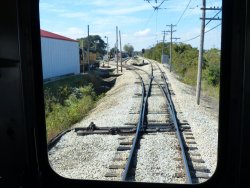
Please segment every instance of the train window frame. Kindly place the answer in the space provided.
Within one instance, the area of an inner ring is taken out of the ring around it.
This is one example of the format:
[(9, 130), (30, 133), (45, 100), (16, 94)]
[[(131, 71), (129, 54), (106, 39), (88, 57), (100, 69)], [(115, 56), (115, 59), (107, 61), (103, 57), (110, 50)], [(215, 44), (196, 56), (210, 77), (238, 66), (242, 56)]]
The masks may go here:
[[(67, 179), (60, 176), (54, 172), (49, 163), (47, 152), (46, 130), (44, 109), (43, 96), (43, 91), (41, 55), (39, 16), (39, 0), (24, 0), (18, 3), (18, 28), (20, 52), (20, 57), (22, 76), (22, 82), (26, 123), (24, 127), (26, 131), (28, 150), (30, 159), (35, 159), (30, 163), (31, 167), (30, 172), (35, 172), (36, 183), (43, 187), (55, 187), (53, 186), (68, 187), (97, 186), (104, 185), (114, 187), (119, 186), (143, 187), (147, 186), (168, 187), (190, 187), (193, 185), (181, 184), (166, 184), (152, 183), (130, 182), (99, 181), (89, 180), (83, 180)], [(244, 63), (240, 64), (235, 64), (234, 60), (244, 61), (245, 22), (246, 10), (242, 10), (247, 2), (236, 3), (236, 0), (228, 1), (222, 0), (223, 8), (222, 15), (221, 71), (220, 106), (219, 113), (218, 152), (217, 169), (211, 178), (207, 181), (203, 183), (195, 185), (201, 187), (221, 187), (224, 185), (230, 185), (230, 180), (237, 184), (237, 179), (239, 174), (236, 166), (233, 167), (234, 171), (232, 173), (228, 172), (230, 162), (241, 158), (236, 154), (228, 155), (232, 149), (237, 147), (238, 142), (236, 141), (241, 135), (241, 126), (236, 128), (238, 134), (234, 135), (233, 123), (241, 117), (242, 97), (237, 98), (237, 92), (241, 90), (244, 83), (239, 84), (232, 90), (232, 84), (239, 83), (243, 78)], [(239, 107), (234, 118), (229, 115), (233, 114), (232, 107)], [(233, 50), (235, 54), (232, 56), (228, 56)], [(227, 66), (226, 62), (230, 62), (230, 66)], [(232, 26), (232, 21), (235, 25), (234, 29)], [(236, 161), (234, 165), (241, 163)], [(241, 152), (241, 147), (237, 151)], [(239, 15), (235, 14), (235, 10)], [(245, 19), (238, 20), (243, 17)], [(228, 82), (228, 77), (231, 78)]]
[[(78, 181), (91, 181), (89, 182), (93, 181), (96, 182), (97, 181), (104, 182), (101, 180), (91, 180), (85, 179), (87, 180), (82, 179), (81, 180), (77, 180)], [(55, 173), (61, 177), (64, 178), (66, 178), (59, 175), (61, 174), (57, 174), (55, 170), (50, 166), (51, 170), (52, 168), (53, 173)], [(144, 183), (144, 184), (147, 182), (141, 182), (139, 183)], [(49, 163), (49, 159), (47, 159), (48, 161)], [(134, 182), (132, 183), (136, 183), (138, 182)], [(76, 180), (76, 179), (74, 179), (72, 180)], [(116, 183), (121, 183), (119, 182), (118, 182)], [(66, 179), (68, 179), (67, 177)], [(105, 182), (107, 182), (106, 180)], [(113, 182), (114, 182), (114, 181), (113, 180)], [(204, 183), (205, 183), (205, 182), (204, 181)], [(163, 184), (164, 184), (164, 183), (163, 182)]]

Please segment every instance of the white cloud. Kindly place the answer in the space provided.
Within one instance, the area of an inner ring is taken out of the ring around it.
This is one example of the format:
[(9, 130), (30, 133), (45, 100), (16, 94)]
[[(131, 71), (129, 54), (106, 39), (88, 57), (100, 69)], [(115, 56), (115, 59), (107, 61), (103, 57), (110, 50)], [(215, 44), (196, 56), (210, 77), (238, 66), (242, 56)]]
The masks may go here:
[[(115, 42), (115, 26), (118, 26), (122, 33), (122, 44), (130, 43), (137, 49), (145, 48), (156, 43), (156, 40), (162, 40), (162, 30), (167, 30), (166, 24), (174, 23), (179, 19), (189, 0), (179, 1), (167, 1), (162, 4), (162, 8), (169, 8), (154, 13), (152, 8), (146, 1), (140, 0), (127, 0), (123, 1), (119, 0), (69, 0), (40, 0), (41, 24), (45, 30), (47, 27), (51, 32), (60, 31), (55, 33), (74, 39), (87, 36), (87, 25), (90, 26), (90, 35), (97, 34), (102, 37), (107, 36), (111, 47)], [(176, 28), (177, 31), (173, 37), (180, 37), (180, 41), (186, 40), (200, 34), (200, 19), (201, 9), (200, 11), (201, 2), (192, 1), (189, 8), (196, 8), (194, 9), (188, 9), (183, 16), (181, 21)], [(205, 43), (216, 43), (218, 37), (210, 36), (216, 30), (207, 33)], [(221, 0), (214, 0), (207, 3), (208, 7), (213, 6), (221, 5)], [(199, 38), (196, 39), (189, 42), (195, 45), (199, 45)], [(217, 12), (211, 11), (207, 11), (207, 16), (211, 17)], [(169, 41), (169, 34), (165, 39)], [(150, 2), (155, 5), (154, 1)], [(206, 28), (208, 31), (209, 27)]]
[(118, 8), (118, 7), (120, 8), (128, 6), (132, 7), (133, 6), (140, 5), (141, 3), (137, 1), (116, 1), (118, 0), (114, 1), (100, 0), (92, 0), (88, 2), (90, 3), (90, 4), (95, 6), (102, 7), (114, 7)]
[(101, 7), (114, 6), (114, 2), (112, 1), (108, 1), (104, 0), (106, 1), (102, 0), (94, 0), (90, 1), (91, 6), (92, 5)]
[(89, 15), (82, 12), (70, 12), (66, 13), (60, 14), (60, 16), (68, 18), (76, 18), (82, 20), (88, 20), (89, 19)]
[(66, 12), (67, 11), (63, 8), (57, 6), (51, 3), (47, 3), (43, 2), (39, 4), (39, 7), (41, 11), (45, 11), (49, 12), (60, 13)]
[(108, 30), (111, 32), (115, 32), (115, 26), (119, 26), (119, 28), (121, 31), (125, 31), (122, 29), (125, 28), (128, 26), (128, 22), (130, 24), (138, 24), (144, 21), (141, 19), (136, 17), (128, 16), (117, 16), (113, 17), (111, 16), (107, 16), (109, 17), (105, 17), (97, 18), (99, 17), (93, 18), (91, 19), (90, 26), (91, 27), (95, 28), (98, 31), (104, 31)]
[(84, 30), (82, 28), (74, 27), (70, 27), (68, 28), (64, 31), (56, 32), (54, 32), (64, 36), (74, 39), (80, 38), (84, 36), (85, 35), (86, 35)]
[(148, 27), (147, 29), (140, 31), (135, 32), (134, 35), (134, 36), (139, 37), (144, 37), (149, 35), (151, 31)]
[(122, 8), (116, 8), (111, 10), (101, 9), (95, 11), (98, 13), (108, 15), (122, 15), (129, 14), (133, 13), (147, 10), (151, 10), (151, 8), (147, 5), (140, 6), (142, 5), (138, 6), (137, 6)]
[(121, 34), (121, 37), (129, 37), (129, 35), (127, 34)]

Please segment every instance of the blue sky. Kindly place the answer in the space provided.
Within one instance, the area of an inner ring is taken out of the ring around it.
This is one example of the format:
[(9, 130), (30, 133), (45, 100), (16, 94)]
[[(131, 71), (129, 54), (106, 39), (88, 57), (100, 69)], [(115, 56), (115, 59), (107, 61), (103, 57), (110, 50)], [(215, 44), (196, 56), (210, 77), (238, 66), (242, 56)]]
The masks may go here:
[[(155, 0), (152, 0), (150, 5), (147, 1), (141, 0), (40, 0), (40, 24), (42, 29), (69, 37), (74, 39), (87, 36), (87, 25), (90, 25), (90, 35), (96, 34), (101, 36), (104, 41), (107, 41), (103, 36), (108, 36), (110, 47), (114, 47), (116, 34), (116, 26), (118, 26), (122, 36), (122, 45), (129, 43), (134, 46), (135, 50), (139, 50), (153, 46), (159, 41), (163, 40), (162, 30), (170, 30), (166, 25), (172, 24), (176, 24), (181, 16), (187, 5), (189, 5), (184, 15), (175, 28), (176, 32), (174, 32), (173, 37), (181, 38), (179, 42), (187, 40), (200, 34), (201, 16), (201, 11), (200, 9), (202, 0), (189, 0), (165, 0), (158, 11), (155, 12), (151, 5), (158, 6), (163, 0), (158, 0), (156, 5)], [(205, 49), (214, 48), (220, 48), (221, 36), (221, 26), (216, 28), (205, 34)], [(221, 0), (207, 0), (207, 7), (221, 6)], [(221, 21), (211, 21), (206, 27), (206, 31), (221, 23)], [(199, 46), (200, 37), (187, 42), (195, 47)], [(207, 11), (207, 17), (212, 17), (219, 11)], [(170, 35), (166, 35), (166, 41), (168, 42), (170, 38)], [(217, 16), (221, 17), (221, 13)]]

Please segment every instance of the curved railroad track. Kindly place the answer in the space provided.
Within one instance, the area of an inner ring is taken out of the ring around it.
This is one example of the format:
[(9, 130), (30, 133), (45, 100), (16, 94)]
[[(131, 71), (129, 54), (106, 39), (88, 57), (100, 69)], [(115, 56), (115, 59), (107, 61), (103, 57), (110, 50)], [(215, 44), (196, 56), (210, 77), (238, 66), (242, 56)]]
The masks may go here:
[[(101, 134), (99, 135), (109, 134), (114, 135), (119, 134), (119, 145), (105, 175), (106, 180), (127, 181), (144, 181), (140, 174), (148, 173), (150, 181), (155, 182), (160, 181), (160, 182), (183, 183), (191, 184), (200, 182), (200, 179), (209, 179), (208, 172), (200, 155), (197, 150), (190, 126), (186, 123), (182, 123), (178, 121), (174, 105), (171, 98), (171, 93), (166, 76), (159, 65), (148, 60), (149, 65), (146, 70), (141, 67), (126, 64), (131, 59), (125, 59), (123, 63), (124, 68), (132, 71), (136, 74), (137, 78), (136, 84), (141, 87), (141, 92), (133, 95), (140, 100), (140, 108), (131, 109), (131, 115), (138, 117), (136, 122), (128, 122), (126, 127), (97, 127), (93, 122), (86, 128), (76, 128), (67, 130), (56, 137), (49, 143), (48, 148), (51, 149), (61, 137), (69, 131), (74, 130), (78, 136), (82, 136), (94, 134)], [(168, 170), (171, 163), (175, 164), (171, 175), (164, 173)], [(160, 141), (154, 144), (156, 136)], [(163, 159), (160, 154), (165, 152)], [(175, 172), (173, 176), (173, 171)]]
[[(210, 172), (206, 167), (204, 164), (205, 162), (201, 157), (201, 156), (198, 150), (197, 145), (193, 136), (192, 130), (188, 123), (189, 122), (179, 122), (178, 118), (177, 117), (174, 105), (171, 98), (172, 92), (169, 88), (170, 83), (167, 83), (167, 78), (166, 76), (160, 67), (157, 63), (154, 63), (149, 60), (148, 60), (152, 68), (156, 74), (154, 76), (154, 80), (161, 89), (162, 93), (163, 93), (167, 100), (169, 111), (171, 115), (175, 128), (180, 148), (179, 148), (181, 153), (183, 165), (185, 170), (186, 183), (190, 183), (188, 184), (195, 183), (203, 182), (211, 177), (209, 175)], [(158, 77), (157, 74), (157, 70), (158, 72)]]
[[(166, 76), (159, 66), (158, 64), (153, 63), (149, 60), (148, 60), (151, 66), (151, 70), (152, 71), (148, 72), (137, 67), (125, 65), (126, 68), (135, 71), (140, 71), (147, 74), (151, 79), (150, 84), (148, 88), (148, 93), (146, 100), (144, 101), (145, 105), (146, 113), (144, 119), (142, 132), (148, 129), (159, 131), (163, 131), (159, 128), (166, 128), (167, 127), (175, 130), (175, 135), (178, 140), (178, 148), (180, 152), (181, 158), (175, 158), (176, 160), (181, 161), (182, 164), (178, 167), (182, 166), (182, 171), (180, 168), (176, 175), (179, 178), (185, 178), (185, 182), (189, 184), (196, 183), (200, 182), (201, 179), (209, 179), (209, 170), (204, 166), (204, 162), (201, 157), (197, 150), (191, 129), (188, 123), (182, 123), (178, 122), (176, 115), (175, 108), (171, 98), (171, 93), (168, 85)], [(162, 109), (156, 112), (154, 110), (150, 112), (150, 104), (148, 104), (148, 97), (154, 95), (159, 95), (159, 90), (164, 98), (166, 99), (166, 103), (167, 109)], [(159, 123), (157, 119), (150, 117), (150, 113), (157, 114), (166, 115), (170, 115), (170, 117), (167, 121)], [(123, 173), (122, 180), (126, 180)], [(126, 165), (126, 169), (130, 166), (132, 165)], [(125, 171), (127, 175), (127, 170)], [(136, 141), (137, 143), (140, 141)], [(172, 125), (173, 127), (169, 126)]]
[[(156, 71), (154, 66), (150, 61), (151, 68), (150, 73), (134, 66), (124, 66), (128, 69), (135, 71), (139, 71), (145, 74), (146, 73), (150, 79), (148, 90), (148, 94), (144, 102), (144, 106), (143, 112), (146, 108), (147, 113), (140, 114), (140, 119), (144, 119), (146, 121), (141, 122), (143, 129), (137, 129), (142, 132), (141, 135), (147, 129), (153, 132), (162, 132), (166, 131), (167, 132), (171, 131), (172, 132), (176, 132), (176, 136), (178, 139), (179, 145), (178, 149), (180, 148), (182, 159), (182, 165), (185, 172), (184, 176), (182, 171), (181, 173), (176, 173), (177, 178), (182, 178), (185, 176), (186, 182), (191, 185), (192, 181), (185, 153), (183, 144), (181, 139), (177, 122), (172, 106), (171, 99), (166, 91), (168, 90), (166, 83), (166, 80), (162, 79), (165, 78), (161, 75), (162, 80), (159, 80), (158, 75), (153, 75)], [(165, 99), (164, 104), (160, 106), (151, 108), (152, 101), (156, 100), (160, 97)], [(128, 180), (127, 170), (124, 171), (122, 180)], [(125, 169), (128, 169), (131, 165), (128, 163)], [(148, 95), (151, 99), (148, 103)], [(130, 155), (135, 156), (134, 153)], [(145, 117), (141, 117), (142, 114)], [(167, 135), (170, 136), (172, 135)], [(140, 141), (135, 141), (138, 142)]]

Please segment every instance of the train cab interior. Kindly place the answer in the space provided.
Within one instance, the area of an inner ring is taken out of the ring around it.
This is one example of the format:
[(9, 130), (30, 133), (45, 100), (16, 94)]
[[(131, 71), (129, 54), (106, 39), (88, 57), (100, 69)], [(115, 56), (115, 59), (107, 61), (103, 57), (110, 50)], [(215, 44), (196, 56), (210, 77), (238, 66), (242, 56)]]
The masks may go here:
[[(100, 186), (117, 187), (192, 187), (193, 185), (159, 184), (149, 183), (117, 182), (113, 182), (67, 179), (60, 176), (51, 170), (47, 158), (47, 149), (45, 121), (43, 98), (43, 85), (41, 61), (40, 27), (39, 22), (39, 0), (9, 0), (1, 2), (0, 11), (0, 131), (0, 187), (38, 187), (42, 188), (53, 187), (66, 187), (71, 188)], [(223, 0), (222, 40), (221, 49), (221, 78), (219, 120), (218, 165), (214, 175), (205, 183), (194, 185), (198, 187), (249, 187), (249, 181), (248, 181), (250, 165), (249, 160), (250, 126), (250, 52), (250, 6), (248, 0)]]

